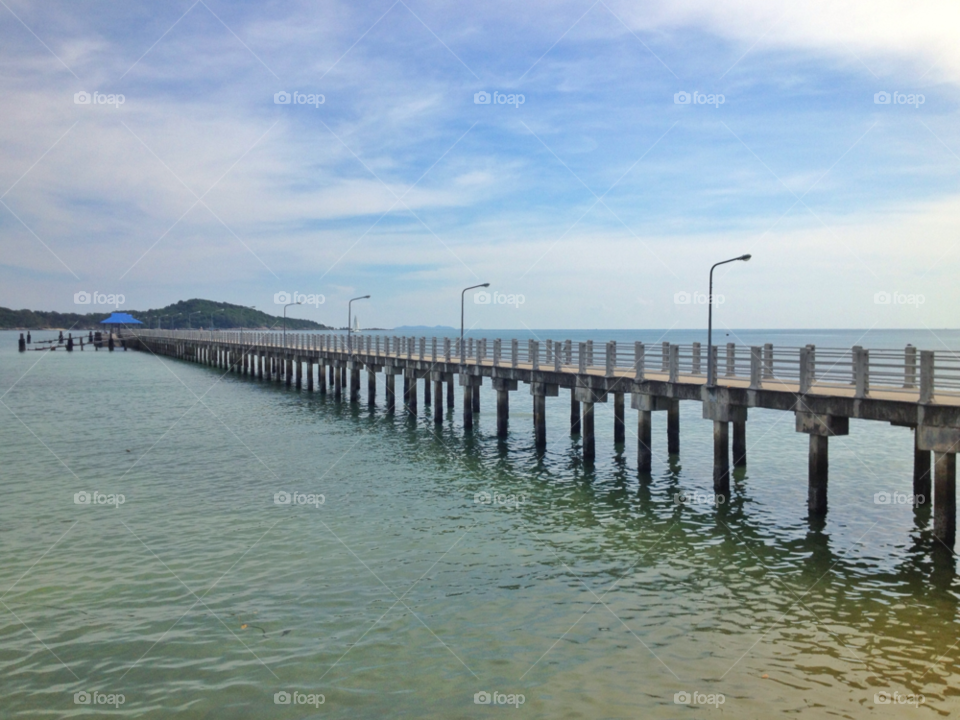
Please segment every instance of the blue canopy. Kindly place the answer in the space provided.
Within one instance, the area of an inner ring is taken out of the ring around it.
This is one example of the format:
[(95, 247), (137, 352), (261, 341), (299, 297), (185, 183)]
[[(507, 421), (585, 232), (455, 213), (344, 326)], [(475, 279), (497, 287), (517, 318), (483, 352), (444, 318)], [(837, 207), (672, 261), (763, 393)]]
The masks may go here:
[(127, 313), (115, 312), (111, 314), (111, 316), (101, 321), (100, 324), (143, 324), (141, 321), (137, 320)]

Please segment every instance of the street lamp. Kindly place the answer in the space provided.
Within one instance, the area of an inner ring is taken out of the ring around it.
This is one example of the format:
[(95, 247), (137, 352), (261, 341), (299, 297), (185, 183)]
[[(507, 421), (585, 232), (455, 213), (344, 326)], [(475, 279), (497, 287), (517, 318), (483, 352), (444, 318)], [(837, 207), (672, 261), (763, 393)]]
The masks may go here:
[(737, 261), (748, 261), (752, 258), (750, 254), (744, 254), (744, 255), (716, 263), (711, 267), (709, 277), (708, 312), (708, 337), (707, 360), (707, 386), (712, 388), (715, 384), (716, 378), (716, 369), (713, 362), (712, 341), (712, 336), (713, 280), (713, 271), (717, 266)]
[(211, 311), (210, 314), (210, 326), (211, 330), (213, 330), (214, 322), (213, 318), (214, 314), (218, 313), (222, 313), (226, 310), (222, 308), (215, 311)]
[(191, 330), (192, 328), (192, 323), (190, 319), (191, 318), (193, 314), (200, 314), (203, 312), (201, 311), (193, 311), (188, 314), (188, 324)]
[(352, 306), (352, 302), (356, 300), (369, 299), (371, 295), (367, 295), (351, 299), (348, 302), (348, 341), (347, 345), (348, 353), (352, 354)]
[(286, 311), (287, 307), (294, 305), (301, 305), (302, 303), (298, 301), (298, 302), (289, 303), (284, 306), (283, 313), (283, 346), (286, 350), (286, 341), (285, 337), (286, 327), (285, 323), (286, 319)]
[(482, 287), (489, 287), (489, 282), (477, 285), (471, 286), (464, 289), (461, 294), (461, 319), (459, 355), (460, 363), (463, 364), (464, 360), (464, 298), (466, 291)]

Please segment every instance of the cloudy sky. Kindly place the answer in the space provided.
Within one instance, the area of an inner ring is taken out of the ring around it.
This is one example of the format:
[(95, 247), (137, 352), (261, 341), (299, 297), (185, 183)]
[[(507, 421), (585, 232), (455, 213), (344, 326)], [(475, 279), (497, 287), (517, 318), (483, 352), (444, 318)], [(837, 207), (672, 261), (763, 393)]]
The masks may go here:
[(524, 302), (470, 307), (479, 326), (490, 328), (700, 328), (710, 263), (749, 252), (754, 259), (717, 270), (725, 324), (741, 328), (959, 327), (960, 181), (960, 6), (957, 2), (708, 0), (444, 3), (421, 0), (350, 2), (37, 2), (0, 0), (0, 143), (0, 306), (73, 311), (76, 292), (124, 293), (127, 308), (156, 307), (191, 296), (230, 301), (277, 313), (276, 292), (324, 294), (325, 304), (295, 309), (297, 316), (342, 324), (349, 296), (373, 294), (359, 313), (364, 325), (458, 324), (460, 289), (487, 281), (500, 298), (522, 295)]

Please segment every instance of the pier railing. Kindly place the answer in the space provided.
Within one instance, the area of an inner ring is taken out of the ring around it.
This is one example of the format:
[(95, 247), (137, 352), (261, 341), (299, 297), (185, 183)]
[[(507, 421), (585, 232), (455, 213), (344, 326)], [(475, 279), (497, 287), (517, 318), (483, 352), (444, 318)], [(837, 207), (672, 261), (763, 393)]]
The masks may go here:
[[(286, 333), (255, 331), (154, 330), (127, 330), (123, 332), (141, 337), (281, 351), (295, 355), (299, 352), (322, 352), (338, 354), (367, 362), (390, 358), (432, 362), (517, 367), (546, 371), (705, 384), (707, 375), (707, 347), (699, 343), (684, 344), (658, 343), (574, 342), (570, 340), (466, 339), (462, 349), (458, 338), (325, 333)], [(949, 351), (921, 351), (911, 345), (898, 349), (834, 348), (802, 347), (746, 346), (729, 343), (712, 348), (717, 385), (847, 396), (858, 398), (875, 397), (921, 403), (960, 402), (960, 353)]]

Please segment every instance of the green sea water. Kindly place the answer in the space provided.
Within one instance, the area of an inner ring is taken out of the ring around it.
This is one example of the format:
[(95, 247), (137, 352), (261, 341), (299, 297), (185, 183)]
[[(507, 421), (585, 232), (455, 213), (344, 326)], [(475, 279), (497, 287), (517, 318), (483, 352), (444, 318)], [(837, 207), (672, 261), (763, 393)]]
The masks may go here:
[(16, 333), (0, 333), (0, 549), (0, 716), (5, 718), (120, 717), (155, 718), (480, 718), (795, 717), (934, 717), (960, 713), (956, 556), (932, 540), (930, 508), (875, 503), (876, 492), (911, 492), (913, 439), (908, 429), (852, 420), (849, 436), (830, 440), (830, 510), (824, 523), (806, 519), (807, 436), (795, 433), (792, 414), (750, 409), (747, 468), (736, 472), (729, 504), (676, 503), (676, 494), (705, 499), (712, 490), (712, 424), (701, 419), (699, 403), (681, 404), (681, 455), (667, 457), (665, 416), (654, 414), (654, 471), (648, 477), (636, 473), (635, 411), (627, 410), (627, 443), (614, 446), (612, 404), (597, 406), (597, 462), (586, 467), (569, 429), (569, 395), (547, 399), (548, 447), (542, 456), (534, 448), (531, 399), (523, 385), (511, 396), (510, 438), (496, 439), (493, 391), (484, 386), (476, 428), (465, 434), (456, 406), (437, 427), (421, 397), (418, 416), (384, 413), (382, 377), (376, 406), (358, 405), (141, 352), (16, 353)]

